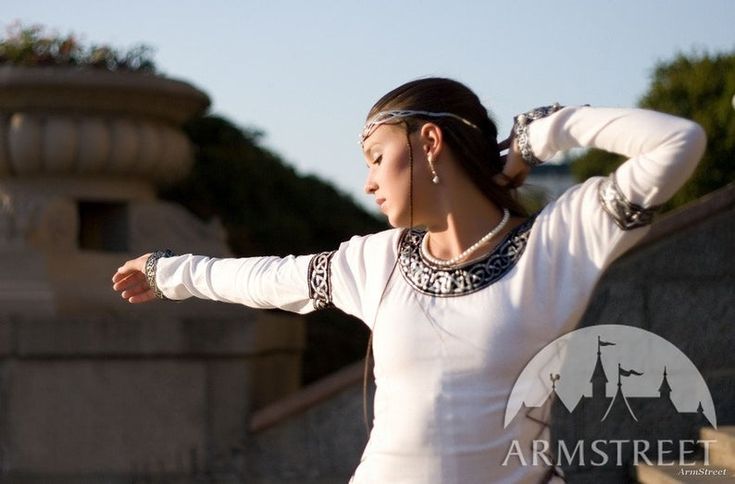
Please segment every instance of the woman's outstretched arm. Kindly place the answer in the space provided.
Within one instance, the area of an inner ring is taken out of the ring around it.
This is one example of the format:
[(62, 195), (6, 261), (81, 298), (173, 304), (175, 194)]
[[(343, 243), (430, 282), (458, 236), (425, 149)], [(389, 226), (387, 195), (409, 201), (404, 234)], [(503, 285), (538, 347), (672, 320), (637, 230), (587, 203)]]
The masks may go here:
[(221, 259), (189, 254), (180, 256), (160, 257), (155, 254), (146, 254), (126, 262), (113, 276), (113, 289), (130, 303), (141, 303), (154, 300), (158, 297), (175, 300), (182, 300), (192, 297), (245, 305), (256, 308), (278, 308), (294, 312), (305, 313), (332, 305), (363, 320), (364, 299), (374, 296), (383, 286), (396, 255), (395, 248), (399, 230), (389, 230), (366, 236), (356, 236), (343, 243), (334, 251), (302, 256), (230, 258)]
[(231, 258), (221, 259), (189, 254), (185, 255), (158, 258), (156, 254), (147, 254), (128, 261), (113, 275), (113, 289), (120, 292), (122, 297), (132, 303), (146, 302), (159, 298), (182, 300), (192, 297), (216, 301), (241, 304), (257, 308), (278, 308), (303, 313), (314, 309), (307, 282), (312, 256)]

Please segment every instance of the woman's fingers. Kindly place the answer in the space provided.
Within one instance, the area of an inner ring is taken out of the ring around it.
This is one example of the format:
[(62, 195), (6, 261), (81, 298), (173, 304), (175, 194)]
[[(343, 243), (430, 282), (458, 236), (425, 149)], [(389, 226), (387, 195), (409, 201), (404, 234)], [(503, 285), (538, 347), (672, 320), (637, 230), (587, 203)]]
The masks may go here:
[(120, 292), (132, 290), (139, 287), (146, 289), (151, 289), (145, 277), (140, 273), (136, 273), (121, 281), (113, 285), (113, 290)]
[(493, 181), (498, 185), (502, 187), (508, 186), (511, 182), (512, 181), (508, 176), (503, 173), (498, 173), (493, 177)]
[(140, 280), (134, 276), (119, 284), (115, 289), (121, 293), (121, 297), (131, 303), (138, 303), (150, 301), (156, 298), (152, 290), (145, 279)]
[(145, 275), (141, 272), (136, 272), (125, 275), (125, 274), (116, 273), (113, 277), (113, 289), (117, 291), (123, 290), (127, 287), (132, 285), (136, 285), (142, 282), (146, 281)]
[(125, 274), (136, 271), (144, 272), (146, 262), (151, 253), (145, 254), (135, 259), (127, 260), (119, 269), (118, 267), (117, 273), (121, 274)]
[(149, 285), (144, 272), (146, 262), (150, 254), (145, 254), (137, 258), (126, 261), (116, 272), (112, 278), (113, 286), (113, 290), (121, 293), (121, 297), (132, 303), (140, 303), (149, 301), (156, 298), (154, 293)]
[(512, 140), (512, 136), (509, 136), (509, 137), (503, 140), (498, 143), (498, 147), (500, 151), (508, 149)]
[(140, 285), (129, 288), (121, 292), (121, 297), (129, 301), (133, 298), (149, 293), (153, 296), (153, 292), (147, 285)]
[(135, 304), (147, 302), (156, 299), (156, 297), (153, 293), (153, 291), (149, 291), (147, 292), (133, 296), (127, 299), (129, 303)]
[(145, 275), (141, 272), (132, 272), (134, 273), (124, 274), (116, 273), (113, 277), (113, 290), (120, 292), (123, 291), (128, 290), (139, 285), (144, 284), (147, 286), (147, 281)]
[(119, 267), (112, 278), (113, 285), (119, 283), (132, 275), (139, 277), (144, 276), (145, 264), (149, 255), (149, 253), (138, 258), (129, 260), (123, 264), (123, 266)]
[(117, 283), (123, 280), (131, 275), (130, 273), (126, 273), (120, 272), (122, 268), (119, 268), (113, 276), (112, 281), (113, 283)]
[(530, 166), (514, 153), (509, 152), (507, 156), (503, 158), (504, 163), (502, 172), (497, 174), (493, 178), (494, 182), (500, 186), (514, 188), (521, 186), (530, 172)]
[(498, 143), (499, 150), (502, 151), (508, 149), (510, 149), (512, 144), (513, 144), (514, 138), (514, 130), (511, 128), (510, 132), (507, 138), (503, 140)]
[(522, 185), (530, 171), (530, 166), (522, 159), (516, 139), (512, 135), (499, 144), (508, 149), (504, 162), (502, 173), (496, 175), (496, 183), (502, 186), (509, 186), (512, 188), (516, 188)]
[(508, 170), (507, 168), (499, 175), (503, 177), (507, 180), (506, 184), (512, 188), (517, 188), (521, 186), (524, 182), (529, 172), (529, 168), (527, 165), (517, 170)]

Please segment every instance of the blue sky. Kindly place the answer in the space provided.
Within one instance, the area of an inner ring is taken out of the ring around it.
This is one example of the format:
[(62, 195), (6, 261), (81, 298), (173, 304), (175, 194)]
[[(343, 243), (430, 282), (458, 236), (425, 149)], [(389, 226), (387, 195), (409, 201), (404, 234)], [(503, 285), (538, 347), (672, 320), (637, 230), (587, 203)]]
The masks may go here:
[(502, 133), (509, 131), (513, 115), (538, 105), (552, 103), (633, 106), (646, 89), (655, 64), (680, 52), (735, 50), (735, 2), (728, 0), (609, 1), (571, 0), (510, 2), (484, 1), (327, 1), (141, 0), (113, 1), (3, 0), (0, 22), (42, 23), (61, 32), (82, 34), (86, 40), (125, 47), (142, 42), (155, 47), (157, 65), (167, 75), (191, 82), (212, 96), (212, 110), (243, 126), (259, 128), (267, 134), (263, 141), (303, 173), (312, 173), (329, 180), (361, 202), (369, 202), (362, 192), (365, 167), (356, 139), (369, 107), (385, 92), (408, 80), (431, 75), (454, 77), (472, 87), (494, 115)]

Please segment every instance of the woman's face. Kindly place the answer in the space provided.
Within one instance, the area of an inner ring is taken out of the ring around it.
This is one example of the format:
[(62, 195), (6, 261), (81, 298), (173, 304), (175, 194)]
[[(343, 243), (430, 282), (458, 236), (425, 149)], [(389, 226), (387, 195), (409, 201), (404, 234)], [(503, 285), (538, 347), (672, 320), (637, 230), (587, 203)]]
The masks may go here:
[[(369, 169), (365, 186), (365, 193), (373, 195), (380, 209), (388, 218), (390, 224), (395, 227), (410, 227), (410, 165), (409, 148), (404, 124), (384, 124), (375, 129), (364, 143), (364, 155)], [(425, 157), (421, 152), (417, 133), (410, 135), (414, 154), (414, 225), (421, 224), (421, 194), (426, 193), (422, 181), (430, 180), (430, 175), (423, 161)]]

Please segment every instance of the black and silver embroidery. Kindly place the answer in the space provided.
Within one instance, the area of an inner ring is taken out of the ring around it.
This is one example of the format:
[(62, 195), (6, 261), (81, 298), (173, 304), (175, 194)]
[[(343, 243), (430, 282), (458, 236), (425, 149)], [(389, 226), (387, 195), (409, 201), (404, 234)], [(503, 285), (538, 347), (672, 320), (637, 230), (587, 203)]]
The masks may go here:
[(646, 208), (629, 201), (621, 191), (617, 183), (614, 172), (601, 182), (598, 189), (599, 200), (603, 208), (611, 217), (618, 226), (623, 230), (629, 230), (651, 224), (655, 213), (661, 206), (654, 206)]
[(164, 250), (158, 250), (152, 253), (147, 259), (145, 265), (145, 276), (148, 284), (156, 298), (161, 299), (167, 299), (160, 289), (158, 287), (156, 283), (156, 273), (158, 260), (161, 258), (171, 257), (175, 255), (169, 248)]
[(513, 229), (495, 249), (486, 257), (480, 260), (449, 269), (436, 267), (422, 257), (420, 249), (424, 231), (415, 229), (405, 231), (399, 244), (399, 266), (404, 279), (414, 288), (424, 294), (443, 297), (466, 295), (483, 289), (501, 278), (513, 268), (525, 250), (531, 228), (535, 220), (535, 216), (531, 216), (527, 221)]
[(324, 252), (314, 255), (310, 261), (308, 271), (309, 297), (312, 301), (315, 309), (321, 309), (333, 306), (332, 299), (330, 261), (336, 251)]

